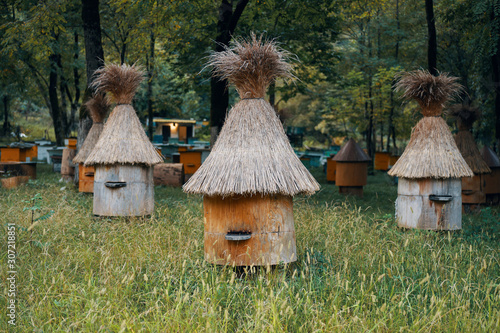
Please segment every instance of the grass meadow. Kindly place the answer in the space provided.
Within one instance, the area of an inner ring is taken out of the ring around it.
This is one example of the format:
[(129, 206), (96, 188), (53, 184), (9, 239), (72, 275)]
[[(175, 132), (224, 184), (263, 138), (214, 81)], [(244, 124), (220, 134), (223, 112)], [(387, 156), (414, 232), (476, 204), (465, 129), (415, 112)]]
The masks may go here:
[[(313, 170), (323, 189), (312, 197), (295, 197), (294, 206), (298, 261), (287, 266), (239, 269), (210, 265), (203, 260), (203, 210), (201, 197), (185, 195), (180, 188), (155, 187), (155, 216), (142, 219), (93, 219), (92, 214), (92, 195), (79, 193), (72, 184), (63, 184), (47, 165), (40, 165), (37, 180), (12, 190), (0, 189), (1, 253), (0, 279), (2, 283), (0, 331), (16, 331), (7, 322), (6, 312), (7, 300), (7, 222), (17, 225), (17, 331), (22, 332), (415, 332), (500, 332), (500, 208), (484, 207), (479, 213), (463, 215), (463, 230), (456, 232), (432, 232), (398, 229), (394, 219), (394, 202), (397, 190), (390, 177), (382, 173), (371, 176), (363, 199), (340, 196), (336, 186), (327, 183), (321, 170)], [(52, 216), (31, 225), (31, 207), (35, 207), (34, 218), (42, 216), (52, 210)], [(41, 198), (36, 205), (29, 200), (38, 194)]]

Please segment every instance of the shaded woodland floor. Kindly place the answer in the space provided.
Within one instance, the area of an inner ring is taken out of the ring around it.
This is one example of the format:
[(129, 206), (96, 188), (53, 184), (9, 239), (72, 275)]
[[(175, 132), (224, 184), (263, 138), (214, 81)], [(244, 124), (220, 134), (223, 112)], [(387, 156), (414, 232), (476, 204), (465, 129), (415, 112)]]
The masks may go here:
[[(381, 172), (371, 176), (363, 199), (339, 196), (337, 187), (327, 184), (321, 170), (312, 170), (323, 189), (315, 196), (294, 198), (294, 209), (298, 256), (297, 263), (273, 268), (249, 269), (243, 273), (230, 267), (213, 266), (203, 261), (203, 210), (201, 197), (185, 195), (179, 188), (155, 187), (155, 215), (146, 219), (92, 219), (92, 196), (79, 193), (73, 185), (59, 182), (58, 177), (42, 164), (38, 179), (14, 190), (0, 189), (1, 261), (0, 280), (7, 281), (6, 223), (17, 223), (18, 298), (17, 331), (50, 332), (226, 332), (399, 331), (415, 332), (442, 331), (500, 331), (500, 209), (485, 207), (479, 213), (463, 215), (463, 230), (456, 232), (430, 232), (398, 229), (394, 220), (394, 202), (397, 190), (390, 177)], [(34, 218), (53, 210), (52, 217), (38, 222), (29, 232), (31, 200), (37, 193), (42, 197)], [(5, 310), (1, 312), (0, 331), (8, 331)], [(6, 309), (7, 294), (5, 289), (0, 298), (0, 307)]]

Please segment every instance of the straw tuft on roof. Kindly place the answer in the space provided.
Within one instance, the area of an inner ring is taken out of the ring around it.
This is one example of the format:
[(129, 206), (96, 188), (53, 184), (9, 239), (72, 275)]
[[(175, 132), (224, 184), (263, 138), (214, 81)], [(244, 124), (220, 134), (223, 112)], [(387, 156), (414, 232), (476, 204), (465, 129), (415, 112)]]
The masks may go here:
[(499, 158), (492, 149), (485, 145), (481, 151), (481, 155), (484, 160), (490, 168), (499, 168), (500, 166), (500, 160)]
[(224, 51), (210, 56), (208, 66), (214, 66), (213, 75), (227, 79), (236, 86), (242, 99), (230, 110), (219, 136), (210, 154), (198, 170), (183, 187), (184, 192), (212, 196), (250, 195), (259, 194), (263, 195), (276, 194), (288, 195), (305, 194), (312, 194), (319, 189), (319, 185), (295, 154), (274, 109), (263, 97), (270, 82), (278, 77), (291, 77), (291, 67), (286, 62), (288, 53), (276, 47), (274, 41), (264, 41), (252, 34), (250, 40), (237, 41)]
[(402, 155), (388, 173), (389, 175), (412, 179), (427, 178), (437, 178), (435, 179), (470, 177), (474, 175), (459, 151), (451, 133), (444, 119), (440, 117), (423, 117), (412, 130), (410, 142)]
[(474, 122), (480, 118), (481, 114), (479, 109), (474, 107), (469, 106), (460, 104), (455, 104), (449, 108), (446, 112), (447, 115), (453, 117), (457, 122), (457, 127), (461, 130), (468, 130), (472, 129)]
[(111, 113), (105, 125), (101, 135), (97, 143), (85, 162), (85, 166), (94, 165), (135, 164), (151, 166), (155, 164), (163, 162), (163, 160), (147, 137), (134, 109), (130, 103), (143, 76), (136, 66), (119, 65), (108, 65), (96, 71), (97, 77), (93, 84), (98, 92), (104, 92), (111, 93), (113, 98), (118, 104)]
[(292, 71), (292, 66), (287, 62), (292, 54), (278, 47), (274, 40), (266, 40), (261, 36), (257, 37), (253, 32), (249, 39), (237, 39), (232, 42), (230, 46), (225, 46), (225, 50), (221, 52), (213, 52), (208, 58), (207, 67), (213, 67), (212, 75), (221, 79), (226, 79), (235, 86), (241, 98), (257, 98), (264, 97), (267, 88), (277, 77), (286, 78), (293, 78)]
[(361, 148), (352, 137), (340, 150), (335, 156), (332, 160), (339, 162), (367, 162), (371, 160), (371, 159)]
[(402, 98), (407, 100), (414, 99), (421, 105), (423, 116), (436, 116), (440, 115), (445, 103), (463, 91), (463, 86), (457, 82), (459, 78), (451, 76), (447, 73), (442, 73), (438, 76), (434, 76), (426, 70), (416, 70), (414, 71), (401, 73), (396, 76), (397, 83), (394, 86), (396, 92), (402, 92)]
[(451, 107), (447, 110), (447, 114), (456, 119), (459, 130), (455, 137), (456, 144), (464, 159), (475, 174), (479, 174), (490, 173), (491, 171), (487, 164), (482, 158), (476, 143), (470, 130), (471, 130), (474, 122), (479, 118), (480, 114), (479, 109), (459, 104)]
[(130, 104), (132, 101), (137, 89), (144, 78), (144, 73), (141, 67), (135, 64), (131, 65), (124, 64), (120, 65), (114, 64), (109, 64), (96, 70), (94, 73), (95, 78), (91, 86), (98, 92), (104, 93), (107, 92), (107, 97), (111, 103), (124, 104)]
[(92, 127), (89, 131), (85, 140), (77, 154), (73, 160), (74, 164), (84, 163), (87, 158), (90, 154), (92, 150), (95, 146), (101, 134), (104, 127), (103, 121), (109, 109), (109, 105), (106, 98), (104, 94), (100, 93), (96, 93), (91, 99), (87, 101), (86, 106), (90, 114), (90, 116), (93, 121)]
[(472, 133), (467, 130), (460, 130), (455, 136), (455, 141), (460, 152), (463, 157), (471, 169), (475, 174), (479, 174), (490, 173), (491, 171), (487, 164), (483, 159), (475, 142)]

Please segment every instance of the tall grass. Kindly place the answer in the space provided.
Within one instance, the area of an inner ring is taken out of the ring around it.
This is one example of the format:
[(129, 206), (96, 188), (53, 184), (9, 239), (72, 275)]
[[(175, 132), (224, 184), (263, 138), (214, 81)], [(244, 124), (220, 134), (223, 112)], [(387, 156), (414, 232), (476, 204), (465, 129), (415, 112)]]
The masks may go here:
[[(499, 208), (483, 208), (480, 213), (464, 215), (462, 231), (451, 233), (404, 231), (397, 228), (393, 217), (396, 189), (386, 175), (371, 176), (363, 199), (339, 196), (336, 186), (326, 184), (321, 173), (315, 173), (324, 187), (320, 193), (309, 198), (297, 197), (294, 203), (298, 261), (288, 266), (238, 269), (207, 264), (203, 259), (203, 210), (201, 197), (184, 195), (180, 189), (156, 187), (156, 213), (149, 219), (93, 219), (92, 214), (92, 196), (79, 193), (73, 186), (58, 182), (58, 178), (45, 167), (39, 174), (39, 179), (14, 190), (0, 189), (1, 244), (6, 242), (6, 222), (14, 222), (23, 229), (18, 229), (18, 330), (38, 332), (224, 332), (405, 331), (409, 332), (448, 331), (456, 332), (473, 331), (500, 331)], [(22, 208), (30, 204), (23, 202), (38, 193), (43, 197), (41, 214), (52, 209), (53, 217), (34, 226), (32, 238), (36, 243), (30, 244), (30, 214)], [(5, 311), (1, 312), (0, 329), (7, 330)], [(0, 307), (5, 310), (6, 294), (5, 289), (0, 299)], [(5, 245), (1, 247), (1, 263), (6, 263)], [(0, 270), (0, 281), (6, 281), (6, 267)]]

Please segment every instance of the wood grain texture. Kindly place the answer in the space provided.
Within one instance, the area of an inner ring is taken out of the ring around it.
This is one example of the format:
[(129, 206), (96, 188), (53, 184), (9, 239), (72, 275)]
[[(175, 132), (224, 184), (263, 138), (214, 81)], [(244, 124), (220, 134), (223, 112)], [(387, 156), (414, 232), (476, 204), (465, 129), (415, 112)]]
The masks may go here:
[(0, 162), (0, 172), (9, 174), (12, 176), (28, 176), (32, 179), (36, 179), (36, 174), (37, 174), (36, 170), (37, 162)]
[(483, 191), (486, 194), (499, 194), (500, 192), (500, 168), (498, 167), (494, 167), (490, 169), (493, 171), (489, 174), (485, 174), (481, 175), (481, 183)]
[(66, 176), (73, 176), (75, 167), (73, 165), (72, 161), (76, 154), (76, 150), (67, 148), (63, 149), (61, 165), (61, 175)]
[[(124, 165), (100, 166), (96, 166), (94, 181), (94, 190), (93, 211), (94, 215), (103, 216), (140, 216), (151, 215), (154, 210), (154, 198), (153, 167)], [(126, 186), (121, 188), (109, 188), (105, 186), (106, 181), (121, 182), (126, 182)]]
[[(293, 212), (293, 202), (292, 197), (279, 195), (271, 196), (263, 196), (257, 195), (252, 197), (235, 196), (223, 198), (219, 196), (204, 196), (205, 236), (205, 258), (208, 262), (218, 264), (227, 264), (239, 266), (262, 265), (275, 265), (281, 262), (286, 263), (297, 261)], [(243, 241), (229, 241), (224, 238), (228, 232), (246, 232), (251, 234), (251, 239)]]
[(486, 196), (482, 190), (481, 181), (481, 175), (476, 174), (472, 177), (462, 177), (462, 204), (480, 204), (486, 202)]
[[(399, 178), (398, 185), (398, 197), (396, 201), (396, 217), (399, 227), (429, 230), (456, 230), (461, 229), (462, 210), (461, 179), (430, 179), (412, 180), (404, 178)], [(452, 195), (452, 200), (448, 202), (431, 201), (428, 196), (433, 195)]]
[(93, 193), (94, 185), (94, 181), (95, 169), (92, 165), (87, 167), (82, 164), (78, 164), (79, 176), (79, 192), (89, 193)]
[(336, 180), (336, 163), (338, 163), (331, 158), (328, 158), (327, 161), (327, 168), (326, 177), (328, 182), (335, 182)]
[(182, 163), (162, 163), (154, 165), (154, 174), (153, 172), (154, 185), (161, 185), (179, 187), (183, 186), (184, 180), (184, 168)]
[(390, 153), (384, 152), (376, 152), (375, 154), (374, 165), (374, 169), (376, 170), (380, 170), (385, 171), (389, 169), (390, 161)]
[(364, 162), (343, 162), (337, 161), (336, 170), (336, 186), (363, 186), (367, 184), (368, 163)]
[(18, 186), (22, 184), (27, 183), (30, 178), (29, 176), (12, 176), (14, 177), (2, 178), (0, 179), (0, 183), (3, 188), (8, 189), (16, 188)]

